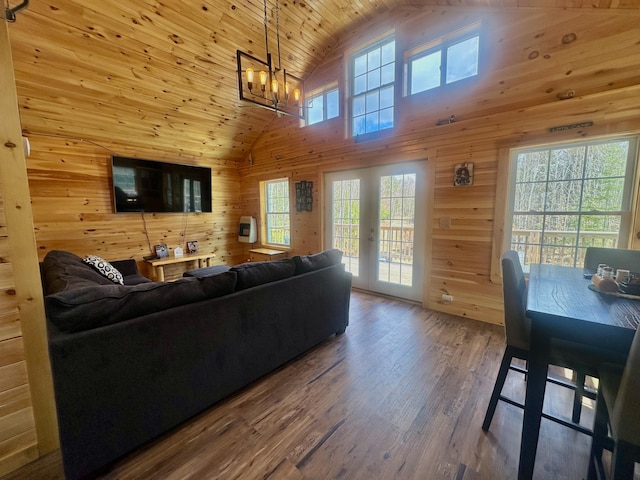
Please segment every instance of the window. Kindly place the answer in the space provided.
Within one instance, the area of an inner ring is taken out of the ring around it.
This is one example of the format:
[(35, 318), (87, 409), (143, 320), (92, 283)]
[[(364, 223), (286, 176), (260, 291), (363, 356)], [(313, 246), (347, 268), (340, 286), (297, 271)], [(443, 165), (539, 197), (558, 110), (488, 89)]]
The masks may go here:
[(202, 212), (201, 189), (201, 182), (198, 180), (183, 178), (183, 211), (186, 212), (192, 211), (197, 212)]
[(338, 117), (339, 113), (339, 90), (335, 88), (330, 90), (314, 95), (307, 99), (307, 125), (311, 125), (326, 120)]
[(590, 246), (626, 248), (631, 220), (631, 202), (635, 159), (637, 155), (637, 140), (634, 136), (620, 138), (518, 150), (512, 151), (509, 197), (508, 205), (510, 209), (506, 221), (508, 236), (505, 247), (519, 252), (525, 272), (531, 263), (547, 263), (574, 266), (583, 266), (586, 248)]
[(355, 54), (351, 61), (352, 83), (351, 87), (352, 95), (351, 113), (352, 117), (352, 135), (356, 136), (394, 127), (394, 93), (395, 71), (395, 40), (392, 36), (385, 40)]
[(469, 37), (456, 39), (449, 42), (445, 42), (409, 57), (408, 61), (409, 69), (409, 91), (410, 95), (429, 90), (467, 78), (478, 75), (479, 49), (479, 34)]
[(135, 168), (119, 166), (114, 165), (113, 168), (114, 184), (128, 195), (134, 196), (138, 194), (138, 188), (136, 184), (136, 172)]
[(262, 182), (262, 197), (265, 215), (264, 230), (264, 237), (267, 244), (286, 246), (290, 246), (290, 227), (289, 204), (289, 184), (288, 179), (280, 179), (264, 182)]

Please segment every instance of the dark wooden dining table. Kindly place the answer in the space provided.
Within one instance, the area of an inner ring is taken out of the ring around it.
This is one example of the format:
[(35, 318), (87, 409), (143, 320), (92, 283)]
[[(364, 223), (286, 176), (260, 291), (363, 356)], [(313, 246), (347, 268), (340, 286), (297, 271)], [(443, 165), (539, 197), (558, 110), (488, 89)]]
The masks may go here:
[(527, 314), (531, 321), (531, 338), (523, 424), (518, 471), (518, 480), (530, 480), (533, 476), (549, 360), (550, 345), (553, 339), (560, 339), (611, 353), (610, 361), (624, 362), (640, 320), (640, 299), (632, 299), (590, 290), (591, 279), (584, 278), (582, 268), (567, 267), (532, 263), (529, 276)]

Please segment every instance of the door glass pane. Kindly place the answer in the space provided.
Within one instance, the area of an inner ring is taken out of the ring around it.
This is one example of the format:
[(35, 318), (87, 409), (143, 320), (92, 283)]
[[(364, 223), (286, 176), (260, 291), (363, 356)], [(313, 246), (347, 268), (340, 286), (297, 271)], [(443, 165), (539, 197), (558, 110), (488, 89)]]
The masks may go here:
[(400, 285), (412, 286), (413, 280), (414, 221), (415, 205), (415, 193), (416, 173), (384, 176), (380, 177), (380, 196), (378, 244), (378, 281), (387, 282)]
[(343, 253), (342, 261), (345, 265), (345, 269), (350, 272), (356, 277), (359, 275), (360, 239), (360, 179), (351, 179), (349, 180), (341, 180), (333, 182), (332, 207), (332, 216), (333, 248), (340, 249)]

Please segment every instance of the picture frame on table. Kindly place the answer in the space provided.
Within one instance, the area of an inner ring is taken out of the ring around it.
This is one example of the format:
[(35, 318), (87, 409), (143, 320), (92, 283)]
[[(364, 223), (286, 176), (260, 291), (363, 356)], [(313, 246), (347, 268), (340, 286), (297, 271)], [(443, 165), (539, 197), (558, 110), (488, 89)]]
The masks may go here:
[(199, 252), (199, 250), (198, 241), (191, 241), (187, 242), (187, 249), (189, 254), (195, 254)]
[(162, 243), (162, 244), (155, 245), (154, 248), (156, 255), (157, 258), (165, 258), (169, 256), (169, 254), (168, 249), (166, 244)]

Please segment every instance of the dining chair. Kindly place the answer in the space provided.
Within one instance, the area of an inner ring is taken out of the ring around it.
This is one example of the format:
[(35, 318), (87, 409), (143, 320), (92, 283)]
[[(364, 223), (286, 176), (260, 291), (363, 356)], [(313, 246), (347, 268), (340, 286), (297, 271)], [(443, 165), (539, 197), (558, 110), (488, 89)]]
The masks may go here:
[(620, 268), (629, 270), (634, 273), (640, 273), (640, 250), (620, 249), (615, 248), (593, 247), (587, 247), (584, 260), (584, 268), (595, 274), (598, 265), (604, 263), (616, 270)]
[[(526, 316), (527, 292), (527, 284), (517, 252), (512, 250), (504, 253), (501, 258), (504, 305), (504, 323), (506, 342), (506, 346), (482, 427), (483, 431), (488, 431), (499, 400), (521, 408), (525, 407), (520, 403), (502, 395), (502, 389), (510, 369), (527, 375), (526, 368), (519, 367), (512, 364), (513, 357), (528, 361), (529, 351), (531, 321)], [(574, 390), (574, 396), (572, 412), (572, 422), (543, 413), (543, 417), (590, 435), (590, 431), (579, 425), (583, 395), (595, 399), (593, 392), (585, 390), (584, 385), (586, 373), (594, 373), (584, 367), (576, 360), (570, 360), (574, 358), (580, 358), (580, 352), (573, 352), (572, 348), (564, 345), (555, 352), (552, 344), (552, 354), (553, 364), (572, 369), (575, 373), (574, 377), (575, 383), (547, 376), (547, 381)]]
[(608, 430), (610, 430), (613, 444), (609, 478), (613, 480), (633, 479), (635, 462), (640, 460), (640, 334), (636, 331), (628, 357), (625, 365), (605, 363), (599, 367), (599, 382), (589, 467), (587, 479), (591, 480), (607, 478), (602, 459), (602, 454), (608, 440)]

